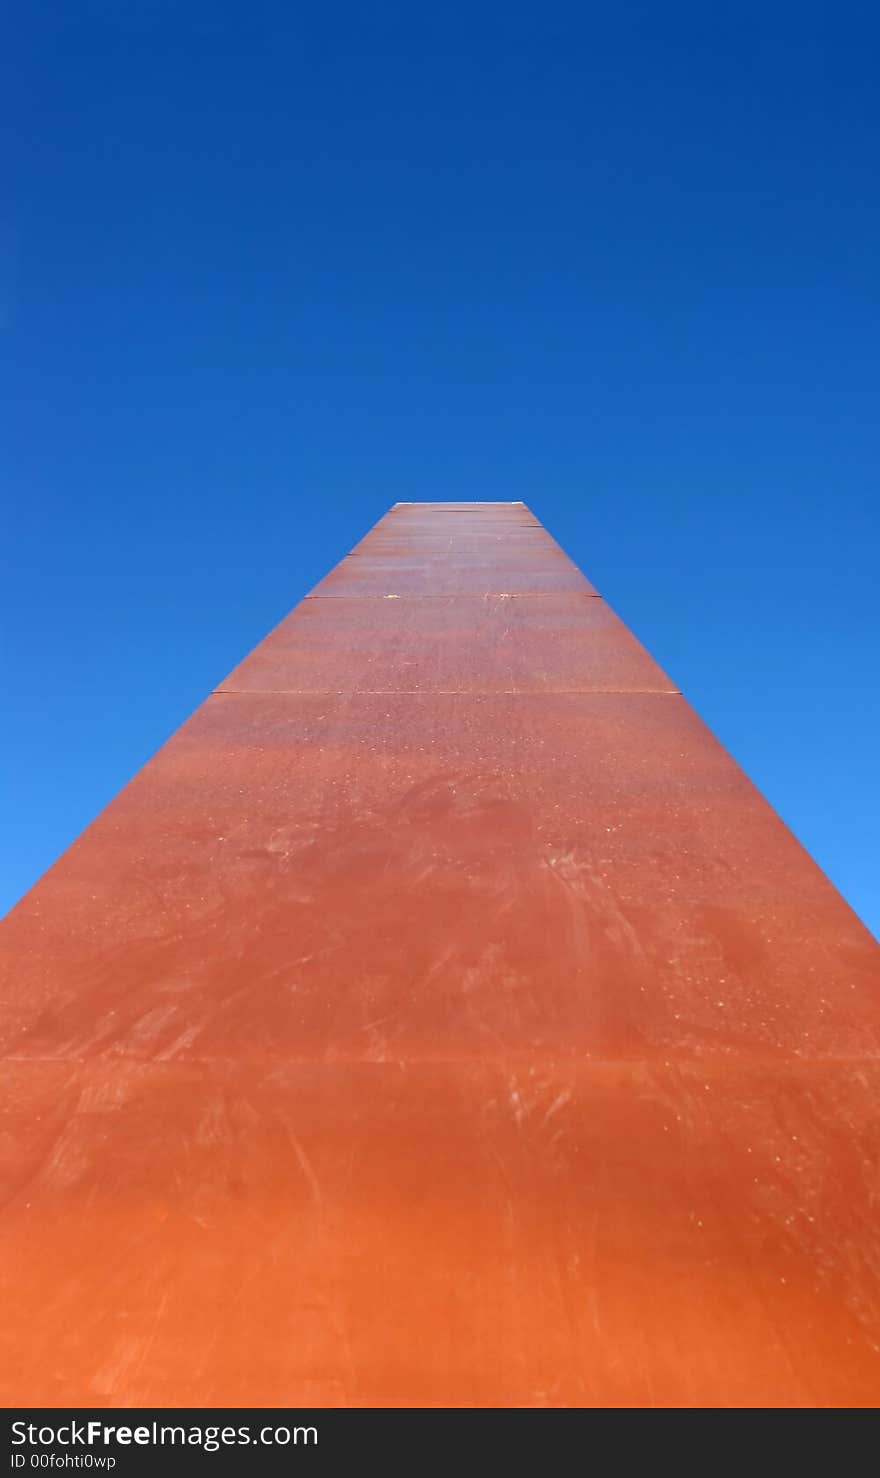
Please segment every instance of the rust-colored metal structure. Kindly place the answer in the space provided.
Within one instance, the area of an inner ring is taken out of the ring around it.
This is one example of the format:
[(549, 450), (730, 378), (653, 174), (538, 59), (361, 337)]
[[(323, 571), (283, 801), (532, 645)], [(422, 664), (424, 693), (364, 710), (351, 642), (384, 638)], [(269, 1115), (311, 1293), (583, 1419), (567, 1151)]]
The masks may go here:
[(32, 1405), (868, 1406), (880, 1398), (880, 1261), (878, 1151), (880, 976), (876, 944), (660, 670), (523, 504), (398, 504), (222, 684), (9, 916), (2, 929), (4, 1086), (0, 1236), (3, 1402)]

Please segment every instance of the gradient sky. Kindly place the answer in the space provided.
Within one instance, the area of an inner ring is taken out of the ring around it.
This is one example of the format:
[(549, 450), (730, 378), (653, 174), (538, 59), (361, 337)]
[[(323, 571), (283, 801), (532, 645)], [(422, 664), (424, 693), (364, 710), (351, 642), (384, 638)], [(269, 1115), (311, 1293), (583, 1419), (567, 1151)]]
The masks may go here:
[(224, 3), (220, 0), (43, 0), (6, 10), (0, 40), (6, 165), (0, 197), (3, 536), (0, 908), (10, 906), (249, 648), (395, 500), (525, 499), (649, 648), (866, 921), (880, 929), (878, 738), (878, 343), (880, 339), (880, 8), (866, 4), (484, 4)]

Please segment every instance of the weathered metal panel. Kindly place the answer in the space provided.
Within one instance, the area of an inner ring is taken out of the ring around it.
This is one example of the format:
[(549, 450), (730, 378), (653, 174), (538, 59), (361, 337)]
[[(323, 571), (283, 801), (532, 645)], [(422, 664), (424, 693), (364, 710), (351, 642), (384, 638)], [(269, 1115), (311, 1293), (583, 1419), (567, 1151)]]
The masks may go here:
[(640, 690), (673, 691), (670, 681), (604, 602), (589, 595), (571, 593), (540, 598), (425, 596), (380, 600), (360, 596), (304, 600), (220, 686), (225, 691), (432, 692), (506, 692)]
[[(1, 1400), (36, 1404), (875, 1405), (880, 1395), (876, 1099), (880, 1081), (880, 970), (876, 945), (810, 859), (621, 623), (588, 588), (513, 595), (470, 589), (475, 566), (507, 581), (547, 572), (547, 540), (522, 505), (398, 505), (367, 539), (424, 541), (404, 567), (408, 590), (383, 593), (387, 560), (350, 556), (327, 599), (319, 586), (216, 691), (11, 914), (0, 930), (5, 1117), (0, 1129)], [(516, 540), (536, 541), (535, 566), (514, 556)], [(441, 521), (464, 556), (450, 569)], [(355, 566), (372, 572), (370, 594), (359, 593)]]
[(522, 596), (573, 592), (590, 593), (591, 586), (575, 566), (547, 558), (518, 565), (510, 558), (463, 561), (448, 556), (398, 560), (394, 563), (351, 555), (341, 562), (309, 593), (313, 596), (364, 595), (370, 596), (409, 595), (433, 593), (438, 595), (491, 596), (513, 594)]

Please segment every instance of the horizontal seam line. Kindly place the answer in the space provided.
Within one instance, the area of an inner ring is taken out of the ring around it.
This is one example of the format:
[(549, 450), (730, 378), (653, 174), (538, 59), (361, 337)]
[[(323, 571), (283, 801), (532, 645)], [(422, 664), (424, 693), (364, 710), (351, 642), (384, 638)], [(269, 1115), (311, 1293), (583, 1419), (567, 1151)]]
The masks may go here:
[(471, 696), (477, 697), (516, 696), (538, 697), (556, 695), (628, 695), (683, 696), (680, 690), (673, 688), (600, 687), (580, 688), (442, 689), (437, 688), (391, 689), (342, 688), (338, 689), (262, 688), (233, 688), (217, 687), (210, 695), (256, 696), (260, 695), (339, 696)]
[(494, 598), (517, 599), (541, 599), (549, 596), (570, 595), (582, 595), (596, 599), (603, 599), (597, 590), (570, 590), (563, 591), (506, 592), (502, 591), (470, 592), (440, 592), (436, 591), (416, 592), (409, 591), (400, 593), (394, 592), (377, 593), (356, 591), (352, 592), (341, 591), (337, 594), (318, 594), (311, 592), (302, 599), (386, 599), (390, 598), (405, 599), (481, 599)]

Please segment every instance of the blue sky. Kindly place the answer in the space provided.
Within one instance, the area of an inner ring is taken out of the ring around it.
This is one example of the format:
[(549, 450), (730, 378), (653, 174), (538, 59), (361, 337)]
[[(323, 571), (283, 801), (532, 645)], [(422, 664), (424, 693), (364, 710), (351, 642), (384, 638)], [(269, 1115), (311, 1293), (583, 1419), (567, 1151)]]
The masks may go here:
[(11, 905), (228, 670), (393, 501), (417, 499), (525, 499), (638, 634), (868, 923), (880, 928), (877, 641), (880, 174), (879, 10), (869, 4), (481, 4), (222, 3), (218, 0), (62, 0), (7, 9), (2, 25), (0, 107), (10, 148), (0, 198), (3, 538), (0, 908)]

